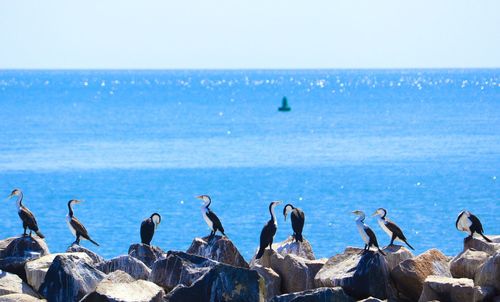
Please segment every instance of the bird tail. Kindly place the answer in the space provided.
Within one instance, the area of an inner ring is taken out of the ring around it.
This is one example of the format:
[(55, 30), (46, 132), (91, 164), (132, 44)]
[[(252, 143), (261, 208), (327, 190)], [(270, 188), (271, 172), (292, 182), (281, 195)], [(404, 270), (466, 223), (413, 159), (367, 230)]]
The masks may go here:
[(93, 240), (89, 237), (88, 240), (97, 246), (100, 246), (97, 242)]
[(298, 241), (303, 242), (303, 238), (302, 234), (295, 234), (295, 239)]
[(405, 240), (404, 239), (405, 244), (411, 249), (414, 250), (414, 248)]
[(487, 240), (486, 241), (491, 243), (493, 241), (484, 235), (483, 234), (479, 234), (485, 239), (483, 240)]
[(42, 238), (42, 239), (46, 237), (38, 230), (35, 232), (38, 236), (38, 237)]
[(265, 246), (264, 248), (260, 247), (255, 259), (260, 259), (263, 255), (265, 250)]

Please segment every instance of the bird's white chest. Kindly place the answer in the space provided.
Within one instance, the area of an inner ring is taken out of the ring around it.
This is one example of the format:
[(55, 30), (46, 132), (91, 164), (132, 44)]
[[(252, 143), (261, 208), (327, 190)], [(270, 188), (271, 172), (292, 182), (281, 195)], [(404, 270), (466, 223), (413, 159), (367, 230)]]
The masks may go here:
[(366, 244), (369, 244), (369, 237), (367, 233), (366, 232), (364, 223), (360, 222), (356, 222), (358, 230), (363, 240)]
[(213, 223), (210, 219), (207, 214), (208, 212), (208, 210), (207, 209), (203, 207), (201, 210), (202, 211), (202, 215), (205, 221), (211, 230), (212, 228), (213, 230)]
[(68, 227), (73, 235), (76, 236), (76, 232), (74, 228), (72, 226), (70, 222), (71, 222), (71, 218), (68, 214), (66, 217), (66, 220)]
[(466, 232), (470, 234), (470, 227), (472, 224), (471, 220), (464, 214), (462, 214), (458, 222), (458, 229), (462, 231)]
[(379, 217), (377, 220), (379, 225), (386, 234), (388, 234), (388, 236), (392, 238), (393, 233), (392, 232), (392, 231), (388, 229), (390, 228), (387, 228), (386, 223), (386, 221)]

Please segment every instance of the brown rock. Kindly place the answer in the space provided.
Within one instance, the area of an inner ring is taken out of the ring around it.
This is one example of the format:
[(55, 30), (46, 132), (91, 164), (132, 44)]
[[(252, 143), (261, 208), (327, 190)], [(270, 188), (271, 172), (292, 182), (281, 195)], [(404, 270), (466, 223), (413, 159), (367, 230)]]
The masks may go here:
[(105, 259), (101, 256), (94, 252), (86, 248), (76, 244), (72, 244), (67, 250), (66, 252), (69, 253), (84, 253), (88, 255), (92, 260), (93, 263), (88, 263), (95, 266), (96, 266), (105, 261)]
[(264, 278), (266, 290), (265, 293), (265, 300), (268, 301), (274, 297), (281, 294), (281, 278), (278, 273), (271, 269), (272, 268), (262, 266), (257, 264), (250, 269), (257, 271), (262, 278)]
[(389, 269), (389, 271), (391, 271), (403, 261), (414, 257), (414, 256), (410, 250), (409, 250), (405, 247), (398, 245), (391, 245), (393, 246), (388, 246), (383, 249), (384, 253), (386, 254), (385, 258), (387, 262)]
[(495, 254), (498, 251), (500, 251), (500, 235), (487, 235), (487, 237), (493, 241), (492, 243), (486, 242), (483, 238), (475, 237), (468, 239), (464, 239), (464, 251), (468, 249), (485, 252), (491, 255)]
[(0, 302), (32, 302), (47, 301), (45, 300), (39, 299), (35, 297), (29, 295), (23, 294), (7, 294), (9, 295), (0, 296)]
[(500, 292), (500, 252), (498, 252), (489, 258), (483, 265), (479, 271), (476, 275), (476, 284), (480, 286), (489, 286), (493, 287)]
[(448, 277), (451, 277), (451, 274), (448, 261), (446, 256), (436, 249), (431, 249), (420, 255), (411, 259), (405, 260), (391, 271), (391, 275), (399, 291), (412, 300), (418, 300), (422, 291), (424, 281), (428, 276), (433, 275)]
[(31, 296), (38, 297), (38, 295), (29, 285), (22, 281), (22, 279), (17, 275), (5, 272), (0, 272), (0, 296), (4, 295), (13, 294), (26, 294)]
[(119, 270), (125, 272), (133, 277), (133, 278), (137, 279), (148, 280), (151, 270), (144, 263), (137, 259), (128, 255), (122, 255), (109, 260), (99, 265), (97, 268), (103, 272), (107, 274)]
[(223, 263), (239, 267), (249, 268), (248, 264), (244, 259), (234, 244), (226, 237), (218, 236), (218, 235), (209, 240), (208, 236), (201, 238), (195, 238), (189, 248), (186, 252), (190, 254), (196, 255), (217, 261)]
[(159, 259), (162, 259), (166, 257), (166, 253), (161, 249), (159, 247), (153, 246), (148, 245), (140, 243), (141, 244), (134, 244), (129, 247), (128, 254), (133, 257), (141, 261), (150, 268), (152, 267), (153, 263)]
[(293, 254), (302, 258), (312, 260), (316, 259), (311, 245), (309, 241), (304, 238), (302, 242), (298, 242), (294, 241), (293, 237), (289, 236), (286, 240), (272, 245), (273, 249), (284, 257), (288, 254)]
[(471, 301), (469, 302), (483, 301), (493, 295), (493, 289), (476, 286), (475, 287), (472, 279), (462, 278), (453, 278), (438, 276), (428, 276), (425, 280), (422, 293), (419, 299), (419, 302), (424, 302), (433, 300), (454, 302)]
[(490, 255), (486, 252), (467, 249), (455, 257), (450, 263), (450, 269), (451, 273), (454, 278), (465, 278), (474, 279), (477, 272), (481, 269), (482, 265), (486, 262)]

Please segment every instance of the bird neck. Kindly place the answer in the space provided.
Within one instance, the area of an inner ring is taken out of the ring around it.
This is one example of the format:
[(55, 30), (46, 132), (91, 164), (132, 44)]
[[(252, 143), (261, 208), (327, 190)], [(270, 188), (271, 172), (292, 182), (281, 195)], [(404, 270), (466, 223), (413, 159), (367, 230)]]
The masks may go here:
[(70, 202), (72, 201), (68, 202), (69, 216), (70, 217), (72, 218), (73, 217), (72, 202)]
[(269, 211), (271, 216), (271, 220), (273, 221), (276, 226), (277, 222), (274, 211), (275, 205), (276, 204), (271, 204), (269, 207)]
[(385, 220), (385, 218), (387, 214), (387, 213), (385, 210), (384, 213), (381, 217), (381, 219)]
[(23, 194), (21, 191), (20, 194), (18, 196), (16, 203), (17, 207), (19, 208), (23, 207), (22, 201), (23, 199)]
[(209, 201), (205, 201), (204, 205), (203, 203), (203, 208), (207, 209), (207, 211), (211, 203), (211, 200), (207, 200)]
[(356, 220), (356, 222), (360, 224), (364, 224), (365, 216), (366, 215), (360, 215)]

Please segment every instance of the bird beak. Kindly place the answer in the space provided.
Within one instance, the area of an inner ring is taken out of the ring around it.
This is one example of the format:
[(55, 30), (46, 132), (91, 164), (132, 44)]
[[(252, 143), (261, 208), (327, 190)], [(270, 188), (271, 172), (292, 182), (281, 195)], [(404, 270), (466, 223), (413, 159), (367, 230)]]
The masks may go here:
[(200, 194), (200, 196), (196, 196), (197, 199), (199, 199), (203, 200), (203, 198)]
[(371, 215), (374, 216), (378, 215), (378, 213), (376, 211)]
[(12, 198), (13, 196), (12, 192), (11, 194), (9, 194), (6, 198), (6, 200), (8, 200)]
[(357, 211), (352, 211), (353, 214), (357, 215), (358, 211), (356, 210)]

